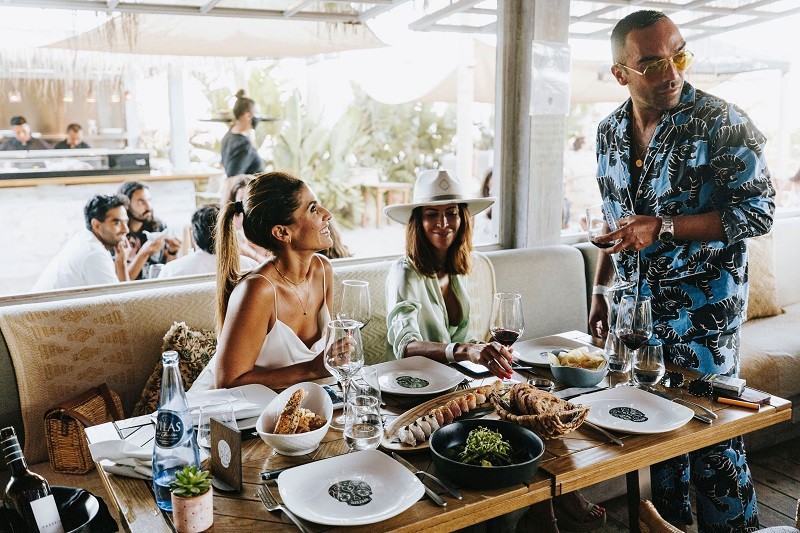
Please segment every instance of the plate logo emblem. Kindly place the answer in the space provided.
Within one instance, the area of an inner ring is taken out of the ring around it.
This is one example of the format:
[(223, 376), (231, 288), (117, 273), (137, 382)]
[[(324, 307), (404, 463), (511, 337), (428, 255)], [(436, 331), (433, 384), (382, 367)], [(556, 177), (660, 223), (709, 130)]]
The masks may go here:
[(429, 385), (429, 381), (421, 378), (406, 375), (402, 375), (395, 378), (398, 385), (404, 388), (411, 389), (417, 389), (426, 387)]
[(648, 417), (640, 410), (630, 407), (615, 407), (609, 410), (610, 415), (623, 420), (639, 423), (647, 421)]
[(362, 481), (344, 480), (330, 486), (328, 490), (329, 495), (340, 502), (345, 503), (350, 506), (360, 506), (368, 504), (372, 501), (372, 488), (366, 483)]

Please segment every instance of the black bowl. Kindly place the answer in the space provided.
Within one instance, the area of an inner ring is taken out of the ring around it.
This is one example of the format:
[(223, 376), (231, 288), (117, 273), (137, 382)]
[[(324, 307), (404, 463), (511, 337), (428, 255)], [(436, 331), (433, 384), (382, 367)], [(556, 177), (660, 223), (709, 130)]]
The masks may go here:
[[(430, 449), (437, 472), (463, 486), (475, 488), (499, 488), (527, 482), (537, 470), (544, 451), (544, 445), (541, 439), (531, 430), (510, 422), (499, 420), (468, 419), (454, 422), (435, 431), (430, 437)], [(506, 466), (488, 467), (465, 464), (447, 457), (449, 449), (459, 446), (464, 446), (469, 432), (480, 426), (499, 432), (510, 443), (515, 454), (527, 452), (528, 456), (525, 460)]]
[(97, 516), (100, 508), (97, 498), (90, 492), (76, 488), (59, 486), (51, 486), (52, 492), (60, 513), (64, 530), (69, 533), (84, 533), (92, 530), (91, 525), (92, 520)]

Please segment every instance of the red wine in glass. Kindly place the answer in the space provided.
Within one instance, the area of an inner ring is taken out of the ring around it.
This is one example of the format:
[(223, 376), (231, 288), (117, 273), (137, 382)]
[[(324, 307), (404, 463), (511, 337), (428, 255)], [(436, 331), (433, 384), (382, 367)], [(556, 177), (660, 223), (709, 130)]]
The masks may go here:
[(648, 340), (650, 336), (642, 334), (634, 333), (627, 333), (619, 335), (620, 340), (624, 343), (627, 348), (631, 350), (637, 350), (643, 346)]
[(512, 346), (520, 336), (521, 332), (519, 331), (503, 328), (496, 328), (491, 331), (492, 336), (493, 340), (507, 347)]
[(609, 248), (613, 246), (615, 242), (598, 242), (590, 238), (590, 242), (595, 246), (602, 249)]

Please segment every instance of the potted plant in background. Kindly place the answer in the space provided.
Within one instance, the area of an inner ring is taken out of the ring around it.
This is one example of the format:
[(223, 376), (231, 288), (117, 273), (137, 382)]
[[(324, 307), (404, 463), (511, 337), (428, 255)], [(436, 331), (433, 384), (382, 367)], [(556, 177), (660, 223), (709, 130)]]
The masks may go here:
[(177, 531), (181, 533), (196, 533), (208, 529), (213, 523), (213, 491), (208, 471), (202, 470), (195, 466), (186, 465), (176, 474), (176, 478), (170, 485), (173, 513), (173, 522)]

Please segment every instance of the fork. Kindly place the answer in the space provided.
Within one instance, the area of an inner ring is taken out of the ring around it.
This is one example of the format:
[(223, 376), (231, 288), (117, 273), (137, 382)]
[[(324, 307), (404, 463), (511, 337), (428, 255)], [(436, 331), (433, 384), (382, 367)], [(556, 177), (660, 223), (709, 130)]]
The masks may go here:
[(303, 525), (299, 518), (290, 511), (283, 505), (278, 503), (265, 483), (259, 487), (257, 494), (262, 503), (268, 511), (273, 512), (273, 511), (282, 510), (303, 533), (311, 533), (310, 530)]

